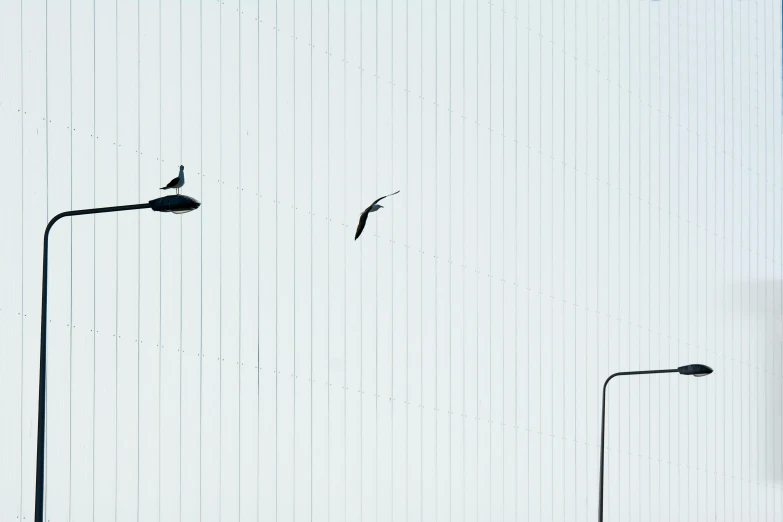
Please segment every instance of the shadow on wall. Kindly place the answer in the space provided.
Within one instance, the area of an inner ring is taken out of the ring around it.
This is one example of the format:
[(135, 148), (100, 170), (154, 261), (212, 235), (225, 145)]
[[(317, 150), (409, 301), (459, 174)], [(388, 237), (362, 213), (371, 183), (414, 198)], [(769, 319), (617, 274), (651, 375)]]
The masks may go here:
[[(780, 400), (783, 395), (783, 381), (780, 377), (780, 370), (783, 366), (783, 280), (757, 280), (734, 283), (729, 291), (734, 293), (728, 295), (724, 304), (724, 318), (729, 319), (722, 328), (734, 328), (728, 334), (727, 339), (741, 342), (738, 346), (744, 363), (750, 367), (751, 376), (768, 374), (758, 386), (758, 425), (753, 427), (761, 434), (763, 444), (758, 449), (758, 476), (770, 482), (783, 483), (783, 404)], [(743, 382), (743, 389), (747, 390), (748, 382)], [(745, 378), (749, 375), (743, 371)]]

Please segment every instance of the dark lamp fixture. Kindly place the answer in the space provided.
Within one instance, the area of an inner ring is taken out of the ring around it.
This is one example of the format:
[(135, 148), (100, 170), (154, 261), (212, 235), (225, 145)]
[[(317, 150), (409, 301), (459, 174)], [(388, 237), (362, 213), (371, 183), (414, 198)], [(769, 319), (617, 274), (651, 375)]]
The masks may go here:
[(197, 200), (189, 196), (176, 194), (178, 195), (170, 195), (155, 199), (149, 201), (149, 207), (153, 210), (159, 212), (173, 212), (171, 213), (181, 214), (193, 211), (199, 207), (201, 203)]
[(713, 369), (708, 366), (700, 364), (690, 364), (678, 368), (679, 373), (685, 375), (691, 375), (697, 377), (701, 377), (706, 376), (712, 373)]

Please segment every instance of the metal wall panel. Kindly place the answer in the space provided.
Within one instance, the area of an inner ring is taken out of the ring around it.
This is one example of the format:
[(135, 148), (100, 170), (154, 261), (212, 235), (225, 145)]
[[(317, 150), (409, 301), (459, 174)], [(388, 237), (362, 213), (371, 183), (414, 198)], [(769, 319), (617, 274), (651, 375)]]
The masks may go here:
[[(610, 372), (703, 362), (717, 369), (707, 380), (665, 376), (618, 380), (610, 385), (607, 409), (606, 520), (775, 520), (783, 518), (783, 417), (781, 413), (781, 234), (781, 20), (780, 2), (590, 2), (362, 1), (324, 0), (267, 1), (51, 2), (0, 2), (0, 229), (4, 244), (0, 264), (0, 521), (33, 517), (42, 233), (48, 219), (66, 209), (148, 201), (185, 164), (186, 192), (204, 203), (197, 212), (182, 216), (138, 212), (75, 218), (56, 225), (51, 240), (46, 520), (591, 520), (596, 516), (601, 385)], [(373, 198), (400, 189), (354, 242), (357, 215)]]

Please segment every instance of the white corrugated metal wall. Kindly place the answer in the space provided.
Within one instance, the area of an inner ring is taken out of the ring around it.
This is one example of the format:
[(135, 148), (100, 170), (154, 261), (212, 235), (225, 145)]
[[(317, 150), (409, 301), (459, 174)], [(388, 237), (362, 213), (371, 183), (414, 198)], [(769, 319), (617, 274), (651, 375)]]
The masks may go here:
[[(717, 370), (706, 380), (668, 376), (618, 380), (609, 387), (606, 520), (780, 520), (783, 516), (782, 320), (781, 85), (781, 3), (766, 0), (479, 2), (471, 0), (111, 1), (0, 1), (0, 235), (0, 520), (29, 520), (33, 516), (42, 233), (48, 218), (66, 209), (148, 201), (185, 164), (185, 192), (204, 202), (199, 211), (181, 217), (138, 211), (58, 223), (51, 238), (47, 520), (593, 520), (596, 515), (601, 384), (612, 371), (703, 362)], [(373, 198), (399, 189), (357, 240), (352, 239), (359, 213)]]

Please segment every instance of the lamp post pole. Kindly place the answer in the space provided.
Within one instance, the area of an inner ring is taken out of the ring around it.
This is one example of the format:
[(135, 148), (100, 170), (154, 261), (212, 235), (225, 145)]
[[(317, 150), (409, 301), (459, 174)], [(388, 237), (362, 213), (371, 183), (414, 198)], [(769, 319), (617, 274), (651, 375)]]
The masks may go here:
[(608, 383), (615, 377), (620, 376), (657, 374), (668, 373), (679, 373), (683, 375), (690, 375), (698, 377), (709, 375), (713, 370), (709, 366), (698, 364), (691, 364), (672, 369), (654, 370), (619, 372), (613, 374), (608, 377), (605, 382), (603, 388), (601, 423), (600, 456), (599, 497), (599, 512), (598, 521), (603, 522), (603, 493), (604, 471), (604, 453), (605, 411), (606, 391)]
[(45, 453), (46, 390), (46, 353), (48, 269), (48, 241), (50, 232), (54, 224), (62, 218), (83, 215), (109, 213), (150, 208), (156, 211), (182, 213), (194, 210), (200, 206), (199, 202), (192, 198), (182, 195), (175, 195), (155, 199), (145, 203), (129, 205), (67, 211), (54, 216), (48, 223), (44, 234), (43, 257), (41, 327), (39, 375), (39, 391), (37, 437), (36, 485), (35, 504), (35, 522), (43, 522), (44, 471)]

